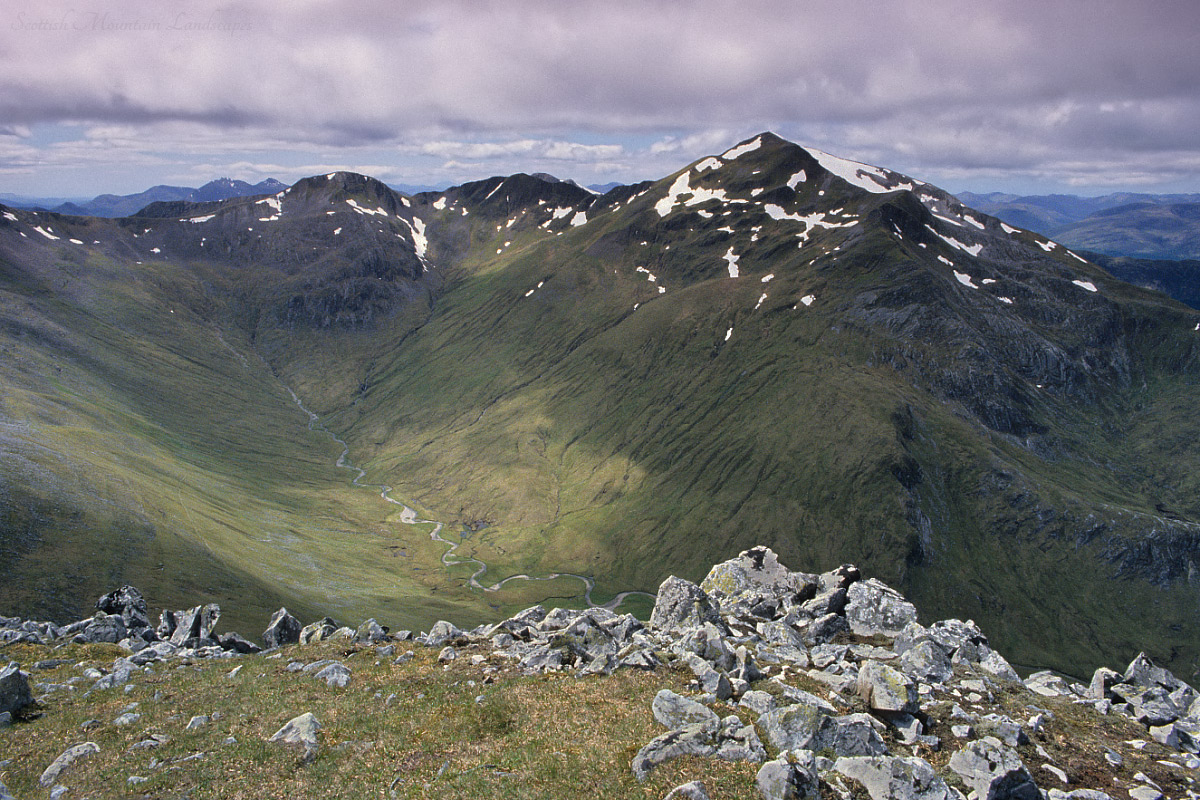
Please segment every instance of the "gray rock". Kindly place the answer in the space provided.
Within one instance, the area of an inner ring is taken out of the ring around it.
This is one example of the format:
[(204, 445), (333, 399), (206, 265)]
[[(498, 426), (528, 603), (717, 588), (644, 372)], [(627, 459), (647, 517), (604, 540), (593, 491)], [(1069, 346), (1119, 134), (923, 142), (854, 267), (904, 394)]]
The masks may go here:
[(1017, 672), (1005, 658), (995, 651), (988, 651), (977, 663), (980, 668), (988, 672), (998, 679), (1014, 682), (1019, 682), (1020, 678)]
[(1185, 719), (1159, 726), (1150, 726), (1149, 731), (1151, 738), (1167, 747), (1184, 752), (1193, 753), (1200, 753), (1200, 722), (1192, 722)]
[(757, 724), (761, 734), (767, 743), (776, 750), (801, 750), (808, 749), (823, 720), (830, 716), (829, 712), (814, 704), (797, 703), (767, 712), (758, 718)]
[(1100, 700), (1110, 698), (1110, 688), (1121, 681), (1121, 675), (1113, 670), (1101, 666), (1095, 670), (1086, 695), (1089, 699)]
[(71, 746), (54, 760), (44, 771), (40, 777), (39, 784), (43, 787), (49, 787), (57, 781), (60, 775), (75, 762), (101, 751), (99, 747), (95, 742), (85, 742)]
[(834, 769), (841, 774), (863, 785), (873, 800), (952, 800), (953, 794), (947, 785), (935, 772), (929, 763), (919, 757), (843, 757), (836, 760)]
[(830, 613), (815, 619), (806, 625), (801, 632), (802, 638), (806, 645), (819, 645), (830, 641), (837, 635), (851, 630), (846, 617), (839, 614)]
[(721, 700), (729, 699), (732, 695), (732, 687), (727, 676), (716, 669), (702, 658), (689, 652), (685, 657), (684, 661), (699, 681), (702, 692), (711, 693)]
[(1058, 789), (1052, 788), (1047, 793), (1050, 800), (1114, 800), (1111, 796), (1104, 792), (1092, 789), (1079, 789), (1068, 792)]
[[(169, 635), (169, 641), (177, 646), (183, 646), (192, 639), (206, 639), (210, 637), (220, 617), (220, 607), (216, 604), (207, 604), (203, 606), (197, 606), (185, 611), (177, 611), (173, 613), (174, 626)], [(168, 612), (163, 612), (164, 619)], [(164, 636), (160, 630), (159, 636)]]
[(631, 766), (634, 776), (640, 781), (644, 781), (655, 767), (670, 760), (688, 755), (709, 756), (715, 754), (717, 747), (717, 733), (719, 725), (715, 722), (688, 725), (657, 737), (640, 749), (633, 759)]
[(1164, 796), (1160, 790), (1154, 787), (1147, 785), (1139, 785), (1128, 789), (1128, 794), (1132, 800), (1163, 800)]
[(778, 758), (762, 765), (756, 776), (756, 787), (762, 800), (813, 800), (820, 795), (820, 786), (814, 753), (808, 750), (782, 751)]
[(920, 711), (917, 688), (912, 679), (899, 670), (876, 661), (866, 661), (860, 665), (857, 681), (857, 692), (873, 711), (912, 713)]
[(387, 639), (388, 633), (388, 628), (381, 625), (373, 618), (363, 622), (355, 632), (354, 639), (357, 642), (363, 642), (376, 643)]
[(1122, 683), (1145, 687), (1159, 686), (1171, 692), (1186, 685), (1166, 669), (1157, 666), (1143, 653), (1138, 654), (1127, 668), (1123, 676)]
[(114, 719), (113, 724), (115, 726), (121, 727), (133, 724), (139, 720), (141, 716), (139, 713), (129, 712), (120, 715)]
[(705, 705), (665, 689), (658, 691), (652, 703), (652, 711), (655, 718), (659, 723), (670, 729), (678, 729), (690, 724), (719, 722), (717, 715)]
[(664, 800), (710, 800), (702, 781), (692, 781), (673, 788), (664, 798)]
[(150, 627), (146, 602), (141, 592), (137, 588), (126, 585), (101, 597), (96, 604), (96, 609), (107, 614), (120, 616), (126, 629), (133, 630), (145, 629)]
[(335, 621), (329, 617), (324, 618), (305, 626), (301, 629), (299, 641), (302, 644), (310, 644), (329, 639), (337, 631), (338, 627)]
[(118, 658), (114, 662), (113, 668), (110, 673), (99, 678), (92, 686), (92, 691), (114, 688), (128, 684), (139, 669), (137, 665), (130, 660)]
[(258, 645), (246, 639), (236, 632), (228, 632), (218, 636), (217, 640), (222, 649), (244, 655), (261, 652), (263, 650)]
[(2, 781), (0, 781), (0, 800), (16, 800), (13, 796), (9, 791)]
[(942, 647), (930, 639), (925, 639), (906, 649), (901, 655), (899, 661), (900, 669), (919, 680), (931, 683), (940, 683), (948, 681), (953, 674), (950, 659)]
[(198, 730), (209, 724), (212, 718), (208, 715), (196, 715), (191, 718), (185, 727), (185, 730)]
[(448, 621), (441, 620), (436, 622), (424, 639), (424, 644), (429, 647), (441, 647), (452, 641), (465, 637), (464, 632)]
[(857, 634), (867, 636), (877, 634), (896, 636), (910, 623), (917, 620), (916, 607), (896, 591), (876, 579), (854, 582), (847, 591), (848, 600), (845, 610), (845, 617), (852, 631)]
[(289, 613), (286, 607), (281, 607), (272, 616), (262, 638), (266, 649), (273, 649), (288, 644), (298, 643), (300, 639), (300, 634), (303, 627), (298, 619)]
[(34, 702), (28, 680), (28, 674), (22, 671), (16, 662), (11, 662), (0, 671), (0, 713), (9, 713), (15, 716)]
[(108, 643), (115, 644), (126, 638), (128, 632), (121, 616), (97, 612), (73, 638), (76, 643)]
[(351, 672), (349, 668), (339, 662), (335, 662), (326, 666), (318, 672), (314, 677), (319, 680), (324, 680), (329, 687), (336, 688), (344, 688), (350, 683), (351, 677)]
[(859, 713), (835, 717), (824, 717), (808, 748), (816, 752), (828, 750), (839, 756), (875, 756), (888, 754), (888, 749), (876, 727), (881, 724), (868, 714)]
[(1040, 793), (1017, 753), (992, 736), (968, 743), (962, 750), (951, 755), (949, 766), (961, 779), (977, 793), (980, 800), (1040, 800)]
[(742, 552), (737, 557), (713, 566), (700, 587), (721, 604), (735, 604), (751, 607), (763, 601), (772, 601), (776, 604), (799, 597), (806, 599), (814, 595), (819, 579), (815, 576), (792, 572), (779, 563), (777, 555), (768, 547), (755, 547)]
[(734, 667), (736, 655), (725, 640), (728, 630), (721, 631), (711, 622), (690, 630), (678, 637), (678, 651), (683, 652), (690, 652), (698, 655), (718, 669), (726, 672)]
[(320, 723), (310, 711), (290, 720), (274, 734), (270, 737), (269, 742), (278, 742), (288, 745), (298, 745), (304, 749), (306, 760), (310, 759), (311, 755), (315, 754), (319, 747), (319, 741), (318, 734), (321, 729)]
[(724, 633), (728, 631), (716, 605), (705, 591), (695, 584), (672, 575), (660, 585), (650, 621), (651, 628), (664, 632), (674, 632), (703, 627), (705, 623), (711, 623)]
[(774, 710), (778, 707), (778, 703), (773, 695), (764, 691), (752, 690), (744, 693), (740, 699), (738, 705), (748, 709), (759, 716), (766, 714)]
[(1066, 696), (1072, 694), (1071, 690), (1065, 680), (1049, 671), (1045, 670), (1033, 674), (1024, 680), (1024, 685), (1036, 694), (1048, 697)]
[(1160, 685), (1145, 686), (1126, 683), (1115, 684), (1111, 689), (1113, 696), (1131, 705), (1133, 717), (1147, 726), (1161, 726), (1179, 719), (1182, 712), (1172, 701), (1166, 688)]

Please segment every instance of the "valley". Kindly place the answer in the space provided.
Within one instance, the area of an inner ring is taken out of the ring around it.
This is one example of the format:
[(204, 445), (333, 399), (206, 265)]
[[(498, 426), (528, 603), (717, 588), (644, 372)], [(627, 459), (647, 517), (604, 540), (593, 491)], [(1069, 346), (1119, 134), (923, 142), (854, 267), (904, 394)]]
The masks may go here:
[(668, 569), (696, 579), (714, 562), (761, 543), (808, 572), (853, 562), (898, 587), (937, 617), (975, 618), (1015, 661), (1081, 675), (1144, 650), (1185, 677), (1200, 665), (1195, 564), (1200, 547), (1200, 450), (1192, 407), (1200, 356), (1200, 315), (1167, 297), (1122, 283), (1060, 244), (967, 208), (935, 186), (761, 135), (655, 181), (595, 194), (572, 184), (521, 174), (408, 196), (352, 172), (309, 177), (276, 194), (199, 203), (161, 202), (119, 220), (5, 209), (0, 225), (0, 522), (0, 558), (13, 577), (0, 591), (0, 609), (28, 618), (77, 618), (100, 594), (125, 582), (139, 585), (156, 606), (179, 607), (205, 599), (245, 612), (228, 623), (244, 630), (284, 603), (302, 618), (327, 610), (416, 630), (442, 618), (466, 626), (540, 602), (611, 605), (642, 611)]

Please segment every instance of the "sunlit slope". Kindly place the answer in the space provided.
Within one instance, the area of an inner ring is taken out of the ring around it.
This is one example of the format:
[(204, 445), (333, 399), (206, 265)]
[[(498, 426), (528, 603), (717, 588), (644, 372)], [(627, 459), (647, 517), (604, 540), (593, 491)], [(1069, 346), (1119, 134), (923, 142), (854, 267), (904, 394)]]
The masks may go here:
[[(1030, 662), (1062, 664), (1154, 639), (1166, 649), (1196, 603), (1184, 580), (1197, 511), (1191, 470), (1167, 464), (1197, 465), (1196, 446), (1173, 438), (1160, 480), (1149, 479), (1153, 429), (1194, 426), (1178, 405), (1196, 373), (1195, 319), (1181, 306), (1121, 284), (1056, 245), (951, 204), (933, 186), (874, 192), (843, 182), (802, 150), (776, 141), (701, 171), (700, 165), (619, 198), (587, 199), (587, 223), (541, 234), (542, 205), (522, 216), (511, 209), (472, 208), (469, 217), (491, 213), (475, 232), (497, 232), (438, 300), (431, 317), (371, 379), (359, 402), (335, 419), (355, 451), (371, 455), (371, 470), (429, 508), (487, 528), (473, 540), (480, 558), (514, 572), (557, 569), (593, 572), (610, 591), (631, 586), (654, 589), (668, 563), (702, 570), (707, 559), (762, 541), (813, 569), (853, 560), (891, 577), (945, 613), (982, 618)], [(1028, 630), (1069, 630), (1081, 640), (1029, 639)]]

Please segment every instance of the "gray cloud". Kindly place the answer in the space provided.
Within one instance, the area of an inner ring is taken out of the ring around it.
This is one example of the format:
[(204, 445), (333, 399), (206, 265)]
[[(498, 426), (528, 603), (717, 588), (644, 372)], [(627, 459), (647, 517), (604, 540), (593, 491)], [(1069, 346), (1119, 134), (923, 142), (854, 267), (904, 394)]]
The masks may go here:
[(225, 139), (225, 163), (272, 163), (274, 159), (245, 158), (235, 147), (307, 149), (307, 163), (348, 162), (359, 149), (388, 149), (428, 176), (464, 174), (472, 164), (527, 169), (522, 159), (628, 172), (627, 178), (655, 176), (767, 127), (800, 141), (928, 177), (990, 175), (1007, 169), (1050, 181), (1085, 180), (1090, 162), (1100, 185), (1122, 154), (1129, 173), (1195, 182), (1196, 126), (1200, 119), (1200, 48), (1194, 47), (1200, 9), (1192, 0), (1134, 3), (1117, 0), (1016, 0), (986, 4), (939, 0), (919, 2), (632, 2), (454, 2), (398, 5), (392, 0), (274, 2), (270, 0), (200, 0), (181, 7), (151, 0), (17, 0), (0, 13), (0, 132), (30, 142), (32, 128), (65, 123), (132, 126), (131, 151), (187, 153), (196, 140), (217, 151)]

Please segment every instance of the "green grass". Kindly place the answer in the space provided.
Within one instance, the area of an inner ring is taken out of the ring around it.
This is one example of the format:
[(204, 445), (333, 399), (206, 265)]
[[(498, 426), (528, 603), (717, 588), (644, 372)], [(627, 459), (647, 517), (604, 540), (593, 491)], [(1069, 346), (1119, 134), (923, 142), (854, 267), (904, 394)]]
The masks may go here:
[[(592, 791), (616, 798), (661, 797), (677, 784), (700, 778), (713, 798), (753, 797), (756, 765), (727, 763), (714, 759), (682, 759), (657, 768), (643, 785), (634, 779), (629, 764), (638, 747), (664, 731), (651, 716), (650, 703), (660, 687), (684, 691), (686, 675), (666, 670), (649, 673), (625, 670), (606, 678), (577, 679), (569, 675), (522, 677), (493, 656), (482, 666), (469, 665), (470, 648), (447, 670), (436, 662), (436, 652), (417, 646), (413, 661), (399, 666), (377, 657), (373, 648), (357, 649), (326, 644), (285, 648), (282, 658), (247, 657), (232, 662), (156, 665), (152, 674), (136, 678), (132, 691), (110, 690), (85, 699), (78, 694), (54, 693), (38, 718), (0, 732), (9, 763), (0, 778), (17, 797), (42, 796), (36, 778), (70, 742), (95, 741), (102, 750), (62, 776), (74, 794), (96, 797), (186, 795), (197, 798), (340, 797), (475, 797), (552, 798)], [(302, 765), (298, 752), (266, 741), (287, 719), (311, 710), (322, 725), (320, 751), (312, 763)], [(311, 662), (321, 658), (341, 658), (353, 672), (349, 687), (333, 690), (310, 676), (285, 671), (292, 657)], [(113, 649), (72, 647), (55, 655), (80, 660), (78, 664), (36, 674), (39, 681), (61, 682), (77, 674), (88, 663), (109, 663)], [(142, 718), (126, 728), (110, 724), (132, 702)], [(132, 751), (130, 747), (155, 733), (170, 738), (162, 747)], [(184, 730), (192, 715), (221, 715), (197, 731)], [(84, 733), (79, 728), (87, 719), (99, 719), (102, 725)], [(136, 787), (126, 783), (130, 775), (150, 778)], [(29, 648), (9, 655), (37, 658)], [(242, 665), (238, 677), (227, 677), (234, 665)], [(497, 667), (498, 674), (484, 675), (484, 666)], [(197, 761), (180, 760), (203, 752)]]

